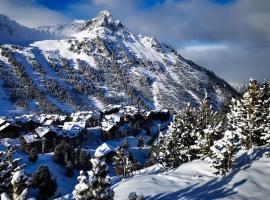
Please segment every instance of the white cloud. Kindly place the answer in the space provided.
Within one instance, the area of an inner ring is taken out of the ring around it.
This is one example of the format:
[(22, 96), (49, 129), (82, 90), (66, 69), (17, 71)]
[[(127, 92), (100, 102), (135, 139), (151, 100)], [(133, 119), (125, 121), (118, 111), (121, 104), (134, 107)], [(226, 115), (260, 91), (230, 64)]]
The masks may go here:
[[(269, 67), (270, 59), (269, 55), (270, 49), (270, 26), (267, 25), (270, 23), (270, 0), (264, 0), (257, 1), (253, 0), (236, 0), (231, 3), (223, 5), (218, 5), (209, 0), (205, 1), (195, 0), (189, 0), (179, 1), (167, 0), (152, 7), (147, 9), (142, 9), (141, 4), (144, 0), (81, 0), (76, 3), (69, 6), (67, 10), (63, 12), (67, 16), (75, 18), (90, 18), (94, 17), (102, 10), (106, 9), (112, 12), (115, 17), (120, 19), (132, 32), (154, 36), (178, 49), (183, 56), (195, 61), (200, 65), (204, 66), (212, 70), (226, 80), (236, 82), (242, 82), (247, 81), (251, 76), (262, 80), (265, 78), (270, 79), (270, 72)], [(1, 12), (22, 23), (31, 26), (60, 23), (68, 19), (62, 14), (36, 4), (34, 0), (0, 0), (0, 12)], [(193, 41), (205, 42), (211, 44), (201, 45), (186, 46)]]
[(224, 50), (230, 48), (226, 45), (222, 45), (218, 44), (216, 45), (202, 45), (192, 46), (188, 46), (184, 47), (184, 51), (188, 52), (190, 51), (194, 52), (209, 51), (213, 51)]
[(6, 15), (12, 19), (26, 26), (33, 27), (45, 25), (49, 25), (62, 23), (67, 21), (68, 19), (67, 17), (63, 15), (58, 12), (51, 10), (45, 7), (39, 5), (33, 0), (26, 1), (22, 0), (0, 0), (0, 13)]

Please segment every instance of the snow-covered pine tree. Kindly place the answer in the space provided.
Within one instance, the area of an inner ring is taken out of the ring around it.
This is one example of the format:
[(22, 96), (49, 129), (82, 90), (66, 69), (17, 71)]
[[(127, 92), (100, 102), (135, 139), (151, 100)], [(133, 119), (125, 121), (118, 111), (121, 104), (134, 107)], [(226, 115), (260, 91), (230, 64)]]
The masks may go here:
[(21, 170), (16, 171), (13, 175), (11, 180), (12, 188), (13, 196), (12, 194), (13, 200), (26, 200), (28, 196), (28, 187), (30, 184), (29, 180), (27, 176), (24, 172), (22, 168)]
[(167, 142), (166, 138), (167, 139), (165, 135), (161, 133), (160, 133), (158, 141), (158, 152), (154, 153), (157, 155), (154, 155), (158, 163), (165, 169), (170, 167), (169, 156), (169, 151), (167, 149), (168, 145)]
[(96, 159), (91, 159), (92, 165), (91, 178), (90, 182), (91, 190), (92, 195), (94, 200), (112, 200), (114, 195), (114, 193), (112, 189), (110, 187), (110, 178), (108, 175), (108, 167), (106, 163), (104, 158), (94, 158)]
[(239, 136), (233, 131), (226, 130), (222, 138), (214, 142), (214, 145), (210, 148), (212, 152), (211, 155), (211, 161), (210, 166), (214, 168), (215, 169), (214, 174), (218, 174), (222, 175), (225, 174), (231, 170), (232, 164), (234, 160), (234, 157), (238, 150), (239, 146)]
[(116, 151), (116, 154), (113, 159), (113, 162), (115, 169), (117, 175), (124, 175), (125, 159), (125, 153), (123, 148), (122, 147), (118, 147)]
[(79, 183), (75, 186), (75, 188), (72, 193), (74, 198), (77, 200), (88, 200), (93, 199), (92, 194), (90, 188), (89, 178), (85, 174), (83, 171), (80, 171), (80, 174), (77, 179)]
[(124, 172), (125, 170), (125, 174), (128, 178), (129, 177), (133, 176), (134, 167), (133, 163), (134, 165), (133, 161), (130, 156), (126, 156), (125, 159), (125, 168)]
[(210, 156), (211, 150), (210, 152), (210, 147), (212, 146), (214, 141), (221, 130), (221, 125), (222, 124), (217, 121), (217, 114), (212, 108), (210, 102), (210, 98), (206, 97), (202, 102), (199, 108), (196, 112), (196, 125), (194, 126), (194, 130), (196, 137), (196, 144), (194, 147), (198, 149), (198, 155), (201, 159), (205, 157)]
[(188, 104), (181, 114), (175, 116), (173, 121), (169, 128), (169, 130), (166, 143), (166, 148), (164, 148), (165, 152), (161, 152), (163, 153), (167, 156), (166, 165), (165, 163), (166, 168), (176, 167), (184, 163), (194, 159), (197, 158), (197, 153), (198, 151), (195, 147), (194, 149), (196, 138), (194, 131), (194, 129), (196, 121), (195, 110)]
[(262, 121), (261, 127), (263, 130), (261, 139), (264, 144), (270, 145), (270, 81), (264, 81), (264, 82), (261, 87), (260, 94), (260, 98), (262, 113)]
[(11, 182), (12, 178), (12, 174), (17, 171), (21, 170), (24, 166), (25, 165), (19, 165), (20, 158), (14, 159), (12, 158), (14, 153), (17, 151), (8, 143), (5, 143), (5, 151), (1, 151), (0, 154), (0, 193), (6, 192), (9, 196), (10, 195), (12, 194), (12, 186)]
[(246, 147), (249, 148), (253, 146), (251, 145), (261, 145), (261, 137), (263, 132), (263, 120), (264, 122), (263, 115), (263, 101), (260, 100), (260, 94), (261, 92), (259, 83), (255, 80), (250, 80), (247, 90), (243, 96), (242, 101), (245, 107), (246, 112), (247, 116), (246, 115), (247, 125), (248, 127), (245, 133), (246, 139)]
[(260, 98), (260, 92), (259, 83), (255, 80), (250, 80), (249, 84), (246, 91), (241, 99), (239, 100), (232, 99), (232, 103), (230, 107), (230, 111), (227, 115), (228, 126), (228, 130), (232, 131), (239, 135), (241, 142), (242, 146), (247, 149), (251, 148), (254, 145), (261, 145), (261, 138), (263, 131), (262, 125), (264, 120), (262, 118), (262, 103), (259, 98)]

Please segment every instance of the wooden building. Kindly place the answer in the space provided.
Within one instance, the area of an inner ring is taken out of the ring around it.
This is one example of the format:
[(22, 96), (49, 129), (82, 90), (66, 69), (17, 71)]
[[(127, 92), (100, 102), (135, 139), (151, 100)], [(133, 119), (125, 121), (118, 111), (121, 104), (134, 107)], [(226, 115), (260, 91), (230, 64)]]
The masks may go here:
[(3, 122), (1, 126), (0, 127), (0, 138), (16, 138), (20, 136), (20, 132), (22, 132), (22, 128), (21, 126), (14, 123), (6, 122), (4, 124)]

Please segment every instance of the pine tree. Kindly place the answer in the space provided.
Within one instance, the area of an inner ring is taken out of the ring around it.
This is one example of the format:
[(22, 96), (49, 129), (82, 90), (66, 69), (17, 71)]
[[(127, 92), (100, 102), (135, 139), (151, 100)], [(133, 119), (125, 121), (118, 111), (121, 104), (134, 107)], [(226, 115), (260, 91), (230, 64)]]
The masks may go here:
[(72, 192), (73, 196), (76, 200), (88, 200), (93, 199), (92, 194), (90, 188), (89, 178), (85, 175), (83, 171), (80, 171), (80, 174), (77, 179), (79, 183), (76, 185), (74, 191)]
[(266, 144), (270, 145), (270, 81), (265, 81), (262, 85), (261, 89), (260, 90), (260, 98), (262, 114), (261, 117), (261, 121), (262, 123), (260, 129), (264, 129), (262, 131), (262, 135), (261, 139), (264, 144)]
[(195, 147), (196, 136), (194, 130), (195, 125), (196, 121), (195, 110), (188, 104), (181, 114), (175, 116), (173, 121), (169, 128), (168, 135), (166, 139), (166, 147), (162, 147), (164, 151), (161, 151), (162, 156), (166, 158), (165, 164), (162, 164), (167, 168), (173, 168), (178, 166), (184, 163), (197, 158), (198, 151)]
[(74, 169), (73, 165), (71, 161), (68, 161), (66, 167), (66, 176), (71, 177), (72, 177), (74, 173)]
[(116, 151), (116, 154), (113, 159), (113, 162), (115, 169), (117, 175), (124, 175), (125, 157), (125, 153), (123, 148), (119, 147), (118, 147)]
[(80, 149), (75, 149), (74, 155), (75, 153), (74, 160), (74, 165), (76, 169), (80, 169), (80, 160), (79, 162), (80, 158)]
[(221, 139), (214, 142), (214, 144), (211, 148), (212, 153), (211, 154), (211, 161), (210, 166), (214, 168), (215, 169), (214, 173), (222, 175), (230, 171), (234, 160), (234, 156), (237, 152), (239, 148), (239, 136), (232, 131), (227, 130)]
[(91, 169), (91, 165), (92, 165), (90, 161), (91, 157), (90, 156), (87, 152), (86, 150), (82, 149), (80, 152), (79, 157), (79, 161), (80, 169), (85, 170), (89, 170)]
[(166, 139), (167, 139), (166, 136), (161, 133), (160, 133), (158, 141), (158, 148), (156, 148), (157, 150), (153, 152), (153, 156), (154, 156), (156, 161), (164, 167), (162, 168), (168, 168), (170, 167), (169, 156), (170, 153), (167, 148), (168, 147), (168, 143)]
[(126, 156), (125, 159), (125, 167), (124, 165), (125, 171), (125, 175), (129, 177), (133, 176), (133, 169), (134, 171), (133, 161), (130, 156)]
[(75, 159), (75, 151), (73, 146), (69, 144), (65, 143), (67, 142), (62, 142), (62, 143), (56, 146), (54, 152), (53, 158), (54, 162), (58, 163), (62, 165), (66, 165), (69, 160), (73, 163)]
[(31, 162), (36, 162), (38, 159), (38, 153), (36, 148), (32, 148), (29, 153), (28, 161), (29, 160)]
[(144, 199), (143, 195), (139, 195), (139, 196), (134, 192), (133, 192), (129, 194), (128, 199), (129, 200), (144, 200), (145, 198)]
[(196, 112), (196, 125), (194, 126), (194, 130), (196, 137), (196, 144), (194, 147), (198, 149), (198, 155), (201, 159), (205, 157), (210, 156), (211, 150), (210, 152), (210, 147), (212, 146), (214, 141), (217, 137), (218, 133), (222, 131), (220, 129), (222, 124), (217, 122), (217, 113), (213, 111), (213, 110), (210, 103), (210, 98), (206, 97), (202, 102), (200, 107), (199, 108)]
[(108, 167), (106, 163), (104, 158), (98, 158), (94, 159), (91, 159), (92, 163), (92, 174), (90, 183), (91, 187), (91, 192), (94, 200), (112, 200), (114, 195), (114, 193), (112, 189), (110, 187), (110, 177), (107, 175), (108, 171)]
[(28, 188), (29, 182), (28, 178), (25, 174), (23, 170), (22, 169), (17, 171), (13, 174), (11, 182), (13, 190), (13, 195), (12, 195), (14, 200), (26, 200), (28, 196)]
[(241, 143), (244, 148), (249, 149), (254, 145), (262, 145), (262, 138), (264, 131), (265, 118), (266, 114), (263, 113), (264, 105), (263, 101), (261, 99), (261, 93), (259, 83), (255, 80), (250, 80), (249, 84), (246, 91), (241, 99), (237, 100), (233, 99), (230, 107), (230, 111), (227, 115), (228, 127), (229, 130), (234, 132), (240, 136)]
[(22, 169), (23, 169), (24, 165), (19, 165), (20, 158), (14, 159), (12, 158), (14, 153), (17, 151), (8, 143), (5, 143), (5, 151), (0, 151), (0, 193), (6, 192), (8, 195), (12, 194), (12, 184), (11, 182), (13, 173)]
[(50, 173), (49, 168), (45, 165), (41, 165), (38, 170), (37, 172), (33, 173), (32, 178), (32, 186), (39, 189), (39, 199), (46, 199), (54, 194), (57, 188), (57, 185), (55, 177)]

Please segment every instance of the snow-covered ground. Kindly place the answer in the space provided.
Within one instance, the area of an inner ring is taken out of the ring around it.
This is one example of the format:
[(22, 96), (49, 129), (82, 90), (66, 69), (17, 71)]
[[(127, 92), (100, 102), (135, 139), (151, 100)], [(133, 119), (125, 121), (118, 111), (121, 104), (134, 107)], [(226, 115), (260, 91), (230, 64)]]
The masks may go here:
[(160, 173), (160, 170), (158, 166), (151, 167), (143, 170), (141, 175), (137, 175), (132, 178), (118, 182), (113, 186), (115, 193), (115, 199), (120, 200), (126, 200), (128, 195), (132, 192), (136, 192), (138, 194), (143, 194), (147, 200), (155, 200), (159, 199), (165, 200), (188, 199), (256, 199), (265, 200), (269, 199), (270, 193), (269, 187), (270, 181), (269, 177), (270, 175), (270, 158), (264, 156), (264, 153), (270, 149), (264, 148), (256, 148), (246, 152), (242, 151), (237, 157), (235, 167), (232, 172), (222, 177), (214, 176), (207, 162), (196, 160), (192, 162), (184, 164), (172, 171)]
[[(237, 155), (233, 170), (225, 176), (217, 176), (213, 175), (213, 171), (206, 161), (197, 160), (183, 164), (174, 170), (163, 172), (158, 165), (156, 165), (137, 171), (133, 177), (126, 179), (122, 179), (122, 177), (114, 176), (111, 172), (113, 187), (115, 194), (115, 200), (127, 200), (128, 195), (132, 192), (144, 195), (147, 200), (167, 200), (190, 199), (252, 199), (268, 200), (270, 195), (269, 184), (270, 186), (270, 157), (265, 156), (265, 152), (270, 151), (270, 147), (261, 147), (259, 148), (254, 148), (249, 151), (240, 151)], [(65, 177), (65, 168), (53, 162), (51, 153), (43, 155), (39, 155), (39, 159), (35, 164), (29, 162), (26, 154), (19, 151), (15, 156), (22, 157), (22, 162), (26, 164), (25, 172), (30, 174), (37, 170), (41, 164), (46, 164), (52, 173), (56, 177), (58, 185), (58, 194), (62, 195), (61, 199), (72, 199), (71, 193), (77, 182), (78, 171), (75, 170), (75, 175), (72, 177)], [(19, 143), (17, 139), (13, 140), (7, 139), (0, 139), (0, 150), (3, 150), (3, 146), (4, 142), (9, 141), (13, 146)], [(131, 150), (134, 154), (136, 158), (136, 151), (139, 151), (135, 147), (136, 142), (133, 138), (129, 138), (131, 146)], [(111, 141), (108, 143), (114, 147), (117, 145), (118, 141)]]

